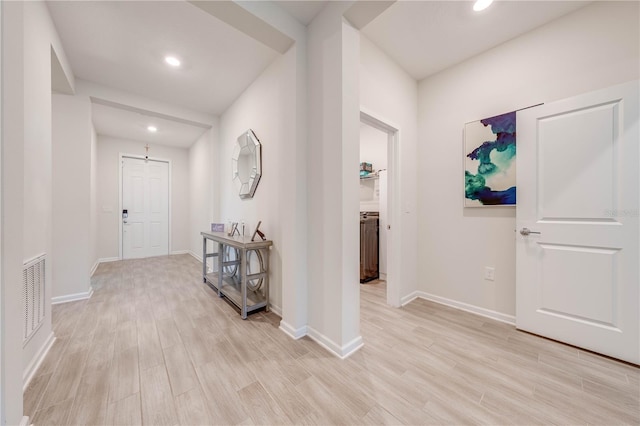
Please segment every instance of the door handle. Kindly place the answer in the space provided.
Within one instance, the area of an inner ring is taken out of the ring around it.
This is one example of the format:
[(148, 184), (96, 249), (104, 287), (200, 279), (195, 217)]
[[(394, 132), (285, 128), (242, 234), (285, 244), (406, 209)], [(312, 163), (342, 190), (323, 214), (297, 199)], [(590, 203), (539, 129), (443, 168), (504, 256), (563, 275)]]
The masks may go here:
[(541, 232), (536, 231), (532, 231), (525, 227), (520, 230), (520, 234), (524, 236), (527, 236), (531, 234), (541, 234)]

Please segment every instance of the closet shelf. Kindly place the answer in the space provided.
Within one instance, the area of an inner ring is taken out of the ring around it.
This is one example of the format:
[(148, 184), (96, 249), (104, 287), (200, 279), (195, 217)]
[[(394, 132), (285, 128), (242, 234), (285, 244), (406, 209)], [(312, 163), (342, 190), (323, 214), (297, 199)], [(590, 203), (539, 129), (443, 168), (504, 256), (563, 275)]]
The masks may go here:
[(365, 176), (360, 176), (360, 180), (374, 180), (379, 178), (379, 176), (377, 173), (375, 174), (372, 173), (372, 174)]

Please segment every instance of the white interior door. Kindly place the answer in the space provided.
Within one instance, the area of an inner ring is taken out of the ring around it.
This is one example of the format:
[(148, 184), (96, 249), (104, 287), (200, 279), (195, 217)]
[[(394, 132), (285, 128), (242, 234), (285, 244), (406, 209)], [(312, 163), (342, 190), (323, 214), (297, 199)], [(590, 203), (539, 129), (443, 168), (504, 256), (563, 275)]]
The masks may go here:
[(124, 157), (122, 163), (122, 209), (127, 211), (127, 217), (122, 217), (122, 253), (124, 259), (137, 258), (165, 255), (169, 254), (169, 221), (168, 202), (169, 176), (168, 163), (163, 162)]
[(638, 81), (521, 111), (517, 114), (518, 154), (516, 256), (517, 260), (516, 323), (518, 328), (633, 363), (640, 364), (639, 219), (639, 136)]

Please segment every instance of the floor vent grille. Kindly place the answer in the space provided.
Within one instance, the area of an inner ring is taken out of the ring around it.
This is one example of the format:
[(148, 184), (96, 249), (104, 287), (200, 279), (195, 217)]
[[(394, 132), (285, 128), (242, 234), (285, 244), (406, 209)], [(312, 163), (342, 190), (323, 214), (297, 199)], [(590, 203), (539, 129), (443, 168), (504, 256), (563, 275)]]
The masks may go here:
[(26, 344), (39, 328), (45, 317), (45, 263), (46, 255), (44, 254), (31, 260), (23, 265), (22, 291), (24, 312), (23, 344)]

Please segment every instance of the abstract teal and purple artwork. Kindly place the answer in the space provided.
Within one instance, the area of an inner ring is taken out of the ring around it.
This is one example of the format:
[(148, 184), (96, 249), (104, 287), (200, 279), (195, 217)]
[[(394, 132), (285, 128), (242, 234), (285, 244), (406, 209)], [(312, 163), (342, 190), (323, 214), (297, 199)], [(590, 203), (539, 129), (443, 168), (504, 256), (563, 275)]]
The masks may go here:
[(465, 160), (465, 207), (492, 206), (507, 205), (516, 206), (516, 176), (515, 172), (516, 138), (516, 111), (505, 114), (465, 124), (464, 146)]

